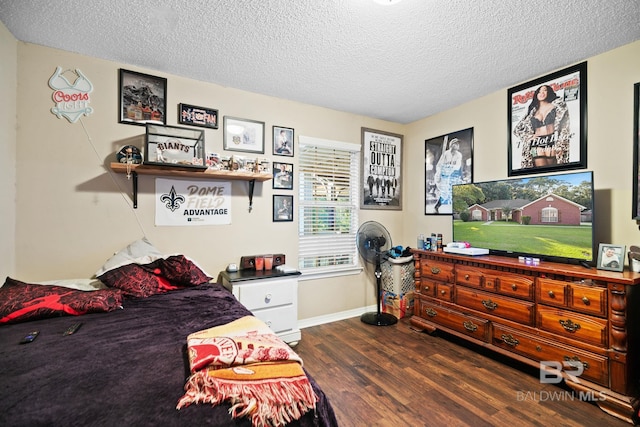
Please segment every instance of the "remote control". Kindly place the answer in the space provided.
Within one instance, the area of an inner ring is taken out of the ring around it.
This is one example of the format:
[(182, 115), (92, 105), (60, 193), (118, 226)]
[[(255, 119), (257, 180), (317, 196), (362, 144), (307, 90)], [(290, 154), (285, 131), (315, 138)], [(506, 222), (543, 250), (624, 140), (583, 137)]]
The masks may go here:
[(81, 321), (70, 326), (63, 334), (63, 336), (67, 336), (72, 334), (74, 333), (79, 329), (82, 324)]
[(37, 331), (32, 331), (25, 336), (20, 342), (20, 344), (24, 344), (33, 342), (35, 340), (39, 333), (39, 331), (35, 330)]

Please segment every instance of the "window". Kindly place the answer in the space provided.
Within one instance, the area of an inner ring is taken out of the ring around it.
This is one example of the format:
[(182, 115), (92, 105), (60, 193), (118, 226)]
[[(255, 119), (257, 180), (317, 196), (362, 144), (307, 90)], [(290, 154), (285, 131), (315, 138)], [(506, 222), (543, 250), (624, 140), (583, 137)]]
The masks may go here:
[(358, 188), (360, 144), (332, 141), (322, 139), (299, 136), (299, 199), (298, 203), (299, 217), (299, 269), (304, 273), (318, 273), (352, 269), (358, 267), (358, 256), (356, 244), (356, 235), (358, 227), (359, 192)]
[(544, 223), (557, 223), (558, 221), (558, 211), (556, 208), (552, 207), (546, 207), (542, 209), (542, 216), (541, 221)]

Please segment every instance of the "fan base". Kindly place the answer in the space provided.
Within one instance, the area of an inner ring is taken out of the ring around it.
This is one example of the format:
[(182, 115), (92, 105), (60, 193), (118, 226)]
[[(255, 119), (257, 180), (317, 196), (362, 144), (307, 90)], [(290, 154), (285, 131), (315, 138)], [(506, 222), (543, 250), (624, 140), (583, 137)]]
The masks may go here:
[(394, 315), (387, 313), (367, 312), (369, 313), (364, 313), (361, 317), (361, 321), (367, 324), (379, 326), (389, 326), (397, 323), (398, 319)]

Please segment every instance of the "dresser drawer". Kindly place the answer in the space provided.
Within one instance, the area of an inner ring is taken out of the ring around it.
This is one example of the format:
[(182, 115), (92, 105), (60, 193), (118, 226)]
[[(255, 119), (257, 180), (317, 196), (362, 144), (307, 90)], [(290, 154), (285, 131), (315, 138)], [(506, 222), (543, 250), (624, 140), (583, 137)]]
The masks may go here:
[(497, 289), (499, 293), (529, 300), (533, 300), (534, 294), (534, 280), (530, 277), (513, 274), (502, 273), (495, 276), (495, 282), (497, 282)]
[(289, 331), (296, 327), (297, 312), (292, 304), (278, 307), (261, 309), (253, 311), (254, 316), (263, 321), (274, 333), (278, 334)]
[(436, 288), (435, 297), (442, 300), (451, 302), (453, 299), (453, 285), (440, 282), (436, 284)]
[(420, 293), (421, 295), (426, 296), (435, 297), (435, 294), (438, 282), (429, 279), (421, 278), (419, 282), (416, 282), (416, 292)]
[(254, 283), (247, 283), (237, 286), (237, 299), (251, 311), (263, 308), (274, 307), (293, 303), (296, 297), (295, 290), (295, 283), (290, 280), (258, 281)]
[(531, 302), (518, 300), (503, 296), (489, 293), (468, 288), (462, 286), (458, 286), (456, 292), (456, 302), (460, 305), (485, 313), (497, 316), (527, 325), (533, 326), (534, 322), (534, 304)]
[(577, 284), (571, 284), (569, 287), (569, 295), (568, 302), (570, 308), (586, 313), (605, 317), (607, 314), (607, 289), (603, 287), (592, 286)]
[(558, 280), (540, 278), (538, 286), (538, 301), (544, 304), (571, 308), (589, 314), (606, 317), (607, 313), (607, 289), (603, 286), (591, 286), (587, 284), (557, 281)]
[(542, 278), (538, 278), (538, 290), (537, 299), (539, 303), (557, 306), (566, 307), (567, 305), (567, 296), (568, 294), (567, 289), (568, 283), (551, 279)]
[(459, 284), (471, 287), (480, 288), (483, 286), (483, 274), (484, 270), (476, 268), (465, 266), (456, 266), (455, 272), (456, 278), (456, 283)]
[(436, 261), (428, 259), (422, 259), (421, 264), (420, 271), (421, 277), (434, 279), (440, 281), (453, 283), (454, 279), (454, 268), (453, 264), (440, 261)]
[(419, 316), (424, 319), (472, 337), (485, 342), (489, 342), (490, 336), (490, 322), (476, 317), (459, 313), (442, 306), (435, 305), (424, 301), (420, 301), (420, 309)]
[(607, 346), (607, 320), (601, 319), (586, 315), (548, 307), (538, 306), (537, 325), (540, 329), (582, 342), (587, 343), (606, 348)]
[[(572, 375), (580, 374), (578, 378), (584, 378), (608, 387), (608, 359), (603, 356), (561, 344), (548, 341), (532, 335), (498, 324), (493, 324), (492, 341), (494, 345), (537, 361), (551, 361), (563, 364), (563, 370)], [(582, 363), (582, 374), (575, 367), (577, 363)]]

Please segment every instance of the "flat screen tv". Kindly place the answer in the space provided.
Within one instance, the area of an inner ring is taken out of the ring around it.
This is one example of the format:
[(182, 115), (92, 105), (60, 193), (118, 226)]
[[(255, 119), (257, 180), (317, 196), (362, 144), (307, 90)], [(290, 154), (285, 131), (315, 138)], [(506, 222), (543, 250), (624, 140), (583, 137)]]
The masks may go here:
[(507, 179), (452, 186), (453, 220), (453, 241), (468, 242), (473, 247), (489, 249), (490, 254), (539, 258), (543, 260), (593, 266), (594, 258), (594, 235), (593, 220), (594, 194), (593, 175), (591, 171)]

